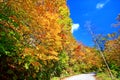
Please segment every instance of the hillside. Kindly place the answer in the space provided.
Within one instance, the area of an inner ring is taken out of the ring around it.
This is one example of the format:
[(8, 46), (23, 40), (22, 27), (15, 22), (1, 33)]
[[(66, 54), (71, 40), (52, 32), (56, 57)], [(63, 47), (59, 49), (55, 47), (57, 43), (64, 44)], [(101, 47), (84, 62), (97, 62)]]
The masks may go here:
[[(104, 63), (101, 58), (99, 52), (96, 48), (91, 48), (83, 45), (82, 42), (77, 42), (72, 35), (71, 31), (72, 21), (70, 17), (70, 13), (68, 8), (66, 4), (66, 0), (1, 0), (0, 3), (0, 67), (0, 79), (5, 80), (49, 80), (54, 77), (63, 77), (67, 75), (72, 75), (78, 73), (82, 73), (94, 71), (101, 71), (101, 69), (105, 69), (105, 67)], [(113, 47), (112, 41), (108, 41), (108, 42), (105, 47), (106, 47), (104, 52), (107, 54), (109, 47), (112, 47), (116, 53), (116, 54), (111, 54), (115, 52), (109, 52), (107, 60), (109, 60), (110, 65), (110, 66), (116, 73), (118, 69), (119, 71), (119, 65), (116, 66), (116, 63), (119, 64), (119, 60), (120, 58), (117, 56), (111, 57), (113, 56), (120, 52), (119, 51), (118, 49), (120, 45), (114, 45), (117, 47)], [(119, 44), (120, 41), (118, 37), (117, 42), (116, 41), (112, 40), (117, 43), (114, 44)], [(116, 60), (113, 65), (112, 60), (110, 60), (109, 59), (116, 59)], [(117, 77), (120, 76), (117, 72), (116, 74)], [(118, 52), (115, 51), (118, 50)], [(112, 67), (114, 66), (115, 68)]]

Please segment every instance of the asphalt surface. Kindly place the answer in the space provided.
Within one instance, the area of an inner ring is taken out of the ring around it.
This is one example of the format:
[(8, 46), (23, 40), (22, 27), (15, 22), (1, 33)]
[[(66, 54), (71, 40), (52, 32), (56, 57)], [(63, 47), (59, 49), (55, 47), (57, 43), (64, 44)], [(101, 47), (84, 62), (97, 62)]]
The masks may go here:
[(94, 73), (90, 73), (88, 74), (81, 74), (69, 77), (68, 77), (62, 80), (96, 80), (95, 75)]

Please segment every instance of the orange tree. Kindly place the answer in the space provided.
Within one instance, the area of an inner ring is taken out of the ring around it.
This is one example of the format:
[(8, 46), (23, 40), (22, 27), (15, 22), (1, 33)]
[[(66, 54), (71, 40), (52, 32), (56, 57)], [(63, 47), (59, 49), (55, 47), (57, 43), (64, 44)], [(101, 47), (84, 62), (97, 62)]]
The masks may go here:
[(114, 40), (110, 40), (106, 42), (105, 47), (104, 53), (106, 56), (106, 58), (108, 62), (110, 67), (114, 74), (115, 72), (116, 76), (120, 77), (119, 73), (120, 75), (119, 70), (120, 72), (120, 65), (119, 67), (120, 61), (120, 35), (118, 38)]
[[(17, 1), (13, 0), (8, 0), (10, 1), (3, 1), (0, 5), (1, 9), (0, 10), (0, 29), (1, 27), (0, 32), (1, 33), (0, 38), (1, 43), (0, 46), (1, 59), (2, 61), (0, 65), (2, 65), (4, 61), (6, 62), (5, 66), (9, 67), (7, 75), (1, 73), (2, 74), (2, 78), (7, 79), (8, 74), (9, 78), (14, 79), (34, 79), (49, 80), (52, 76), (59, 75), (60, 75), (61, 71), (67, 66), (68, 58), (67, 56), (71, 57), (71, 54), (69, 54), (73, 51), (74, 45), (70, 46), (72, 40), (73, 41), (75, 42), (70, 32), (71, 20), (69, 17), (69, 13), (68, 9), (66, 5), (66, 1), (62, 0), (50, 0), (52, 1), (46, 0), (21, 0)], [(4, 66), (1, 67), (1, 72), (5, 73), (6, 72), (4, 68)], [(5, 54), (5, 58), (1, 58), (4, 56)], [(13, 77), (10, 76), (13, 75)]]
[(81, 71), (81, 73), (84, 72), (99, 71), (101, 69), (102, 65), (102, 60), (99, 54), (98, 50), (94, 49), (96, 48), (91, 48), (83, 45), (81, 44), (75, 48), (74, 52), (75, 52), (72, 60), (73, 64), (72, 64), (74, 72), (80, 73)]

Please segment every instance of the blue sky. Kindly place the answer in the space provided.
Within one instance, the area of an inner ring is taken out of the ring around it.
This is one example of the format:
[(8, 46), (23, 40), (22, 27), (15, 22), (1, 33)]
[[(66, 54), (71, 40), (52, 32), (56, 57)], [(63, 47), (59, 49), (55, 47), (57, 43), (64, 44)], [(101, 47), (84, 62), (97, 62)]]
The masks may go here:
[(95, 34), (99, 34), (108, 35), (106, 34), (111, 33), (117, 31), (119, 27), (116, 28), (112, 26), (112, 24), (117, 22), (116, 19), (117, 16), (120, 12), (120, 0), (67, 0), (67, 4), (69, 8), (70, 12), (70, 16), (73, 22), (72, 29), (71, 31), (74, 37), (77, 41), (81, 41), (84, 45), (91, 46), (93, 46), (94, 45), (92, 39), (92, 38), (89, 32), (86, 27), (87, 24), (89, 23), (91, 25), (93, 32), (97, 33)]

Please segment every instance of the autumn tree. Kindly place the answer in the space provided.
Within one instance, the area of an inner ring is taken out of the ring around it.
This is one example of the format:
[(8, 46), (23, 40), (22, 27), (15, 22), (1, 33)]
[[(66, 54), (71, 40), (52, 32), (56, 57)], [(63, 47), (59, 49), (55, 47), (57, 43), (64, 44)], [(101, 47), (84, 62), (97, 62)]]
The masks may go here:
[[(71, 25), (71, 20), (69, 17), (69, 13), (68, 9), (66, 5), (66, 1), (62, 0), (50, 0), (52, 1), (44, 0), (20, 0), (18, 1), (14, 0), (10, 0), (8, 1), (4, 1), (0, 3), (1, 7), (0, 14), (1, 34), (0, 39), (2, 43), (0, 47), (1, 51), (1, 56), (3, 56), (3, 54), (7, 54), (8, 57), (9, 53), (12, 57), (11, 58), (12, 60), (9, 62), (16, 61), (15, 63), (10, 63), (10, 66), (13, 68), (7, 71), (11, 73), (7, 75), (14, 75), (11, 79), (15, 78), (16, 79), (40, 79), (49, 80), (52, 76), (60, 74), (63, 68), (65, 68), (63, 64), (66, 64), (69, 58), (67, 56), (71, 57), (70, 53), (72, 52), (74, 47), (74, 42), (72, 45), (71, 43), (72, 41), (76, 41), (72, 38), (72, 34), (70, 33)], [(15, 60), (13, 58), (13, 55), (10, 54), (16, 52), (17, 56)], [(10, 49), (5, 49), (7, 45), (11, 45), (11, 49), (9, 46)], [(12, 40), (9, 44), (7, 40)], [(65, 62), (63, 59), (66, 57)], [(15, 73), (16, 70), (19, 73)], [(7, 10), (10, 8), (12, 10)], [(5, 42), (8, 43), (6, 45)], [(4, 77), (4, 73), (3, 76), (1, 77)], [(16, 50), (16, 51), (13, 50), (17, 49)], [(1, 65), (3, 64), (2, 62)]]
[(120, 65), (119, 67), (120, 62), (119, 64), (120, 60), (120, 53), (119, 55), (120, 51), (120, 37), (118, 37), (118, 38), (114, 40), (110, 40), (106, 42), (105, 47), (104, 53), (105, 53), (107, 61), (108, 61), (110, 67), (113, 71), (117, 71), (117, 74), (115, 73), (117, 76), (120, 76), (119, 73), (120, 69), (119, 71)]
[[(16, 12), (14, 10), (9, 4), (10, 3), (5, 2), (1, 2), (0, 5), (0, 67), (1, 65), (0, 70), (0, 75), (1, 79), (9, 80), (10, 78), (10, 77), (12, 78), (10, 79), (16, 78), (15, 76), (17, 76), (16, 72), (13, 72), (19, 67), (14, 67), (19, 64), (17, 62), (19, 58), (19, 54), (20, 54), (22, 50), (22, 46), (20, 41), (21, 39), (21, 37), (19, 33), (18, 32), (18, 28), (20, 24), (19, 23), (18, 16)], [(14, 76), (15, 77), (12, 77), (10, 76)]]

